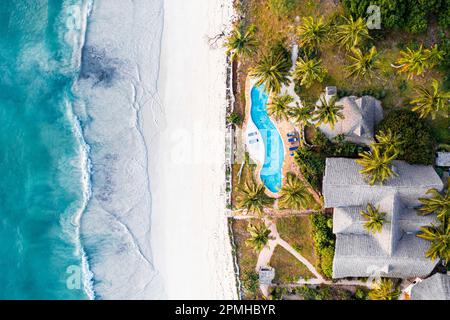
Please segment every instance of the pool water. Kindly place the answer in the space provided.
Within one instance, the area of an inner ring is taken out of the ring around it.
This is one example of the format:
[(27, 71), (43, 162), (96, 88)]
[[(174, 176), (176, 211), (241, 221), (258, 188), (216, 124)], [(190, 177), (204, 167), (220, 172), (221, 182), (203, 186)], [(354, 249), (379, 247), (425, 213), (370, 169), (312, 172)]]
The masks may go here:
[(282, 170), (284, 159), (284, 147), (282, 139), (279, 132), (271, 120), (267, 111), (268, 95), (264, 89), (264, 86), (254, 86), (251, 91), (251, 117), (256, 126), (259, 130), (263, 139), (265, 150), (265, 157), (264, 164), (261, 170), (260, 175), (261, 179), (266, 187), (272, 192), (276, 193), (280, 190), (282, 183)]

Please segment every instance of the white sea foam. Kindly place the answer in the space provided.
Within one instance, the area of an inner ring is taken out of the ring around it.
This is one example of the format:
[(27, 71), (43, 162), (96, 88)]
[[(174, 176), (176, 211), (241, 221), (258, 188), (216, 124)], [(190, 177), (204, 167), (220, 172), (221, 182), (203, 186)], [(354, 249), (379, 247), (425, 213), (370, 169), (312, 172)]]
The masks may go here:
[(155, 101), (156, 84), (158, 73), (160, 42), (162, 27), (162, 1), (139, 0), (131, 2), (116, 0), (96, 0), (92, 7), (85, 39), (80, 40), (84, 45), (81, 61), (80, 77), (74, 89), (79, 99), (74, 109), (81, 122), (85, 141), (90, 146), (91, 174), (91, 194), (89, 202), (81, 218), (81, 238), (94, 278), (94, 289), (96, 297), (105, 299), (162, 298), (162, 286), (153, 265), (150, 244), (150, 197), (147, 170), (147, 151), (140, 128), (140, 109)]

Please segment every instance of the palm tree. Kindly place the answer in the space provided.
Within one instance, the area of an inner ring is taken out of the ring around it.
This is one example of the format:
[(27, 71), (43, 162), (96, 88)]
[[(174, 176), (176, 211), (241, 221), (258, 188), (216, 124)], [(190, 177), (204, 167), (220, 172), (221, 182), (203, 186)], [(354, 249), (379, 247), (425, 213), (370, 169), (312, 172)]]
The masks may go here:
[(436, 79), (433, 79), (431, 89), (429, 89), (423, 86), (418, 86), (416, 89), (417, 97), (410, 102), (415, 106), (411, 110), (418, 112), (421, 118), (425, 118), (431, 114), (432, 119), (435, 119), (437, 115), (440, 111), (447, 112), (443, 115), (448, 117), (449, 106), (450, 92), (443, 91), (439, 90), (440, 84)]
[(407, 46), (406, 50), (400, 50), (400, 57), (397, 61), (398, 66), (395, 68), (399, 68), (399, 72), (408, 73), (408, 77), (410, 80), (413, 76), (422, 74), (429, 66), (429, 58), (426, 51), (424, 50), (422, 44), (417, 50), (413, 50)]
[(394, 134), (391, 129), (387, 129), (386, 131), (381, 131), (377, 134), (375, 136), (377, 142), (374, 143), (374, 145), (377, 145), (382, 151), (387, 150), (392, 147), (396, 152), (400, 155), (402, 151), (402, 145), (404, 144), (404, 140), (402, 138), (400, 134)]
[(397, 157), (397, 153), (392, 147), (387, 150), (381, 150), (379, 146), (375, 145), (372, 145), (372, 151), (365, 151), (359, 154), (360, 158), (355, 161), (364, 168), (359, 172), (367, 177), (370, 185), (377, 183), (383, 184), (382, 183), (389, 178), (397, 174), (393, 171), (392, 166), (392, 161)]
[(430, 241), (431, 243), (428, 249), (425, 253), (425, 256), (433, 260), (440, 258), (447, 264), (450, 259), (450, 223), (446, 222), (447, 223), (442, 223), (438, 226), (434, 226), (434, 225), (422, 227), (420, 229), (421, 233), (417, 234), (417, 236), (423, 239)]
[(301, 106), (298, 105), (290, 108), (289, 112), (289, 116), (294, 122), (298, 124), (303, 125), (307, 124), (311, 119), (313, 115), (314, 107), (310, 105), (305, 105)]
[(270, 205), (274, 200), (265, 194), (265, 189), (264, 185), (260, 184), (259, 185), (252, 182), (250, 183), (246, 180), (244, 187), (240, 189), (240, 194), (238, 195), (237, 204), (238, 208), (247, 210), (247, 212), (252, 213), (256, 213), (259, 215), (261, 215), (265, 206)]
[(227, 40), (226, 45), (227, 49), (227, 53), (233, 60), (237, 56), (248, 56), (253, 53), (254, 53), (258, 43), (255, 37), (255, 33), (256, 29), (255, 25), (250, 25), (245, 31), (244, 29), (242, 23), (240, 26), (235, 28), (231, 33)]
[(290, 67), (291, 67), (290, 62), (283, 53), (279, 52), (273, 52), (265, 56), (259, 61), (255, 67), (250, 70), (251, 75), (257, 78), (257, 82), (255, 83), (259, 86), (264, 84), (266, 91), (270, 92), (279, 93), (283, 84), (289, 84), (289, 79), (288, 79)]
[(308, 88), (316, 81), (321, 83), (325, 77), (327, 73), (327, 69), (322, 66), (322, 60), (317, 58), (307, 59), (299, 58), (296, 64), (296, 67), (292, 75), (295, 80), (300, 81), (300, 85)]
[(374, 288), (370, 291), (368, 296), (370, 300), (396, 300), (400, 296), (401, 292), (391, 279), (388, 279), (382, 278), (375, 284)]
[(338, 44), (342, 47), (344, 47), (348, 50), (361, 44), (366, 40), (370, 38), (369, 32), (365, 20), (361, 17), (355, 20), (350, 16), (349, 18), (343, 17), (344, 21), (343, 23), (337, 26), (336, 36), (336, 40)]
[(274, 97), (272, 102), (268, 105), (267, 110), (270, 115), (275, 117), (275, 119), (279, 120), (281, 119), (288, 120), (289, 115), (290, 105), (294, 100), (290, 95), (286, 94), (285, 95), (277, 96)]
[(261, 224), (257, 225), (249, 223), (247, 229), (247, 230), (250, 234), (250, 236), (246, 241), (246, 245), (251, 247), (255, 250), (254, 251), (258, 253), (265, 247), (269, 240), (269, 238), (271, 231), (264, 225), (266, 224)]
[(278, 201), (280, 208), (289, 208), (299, 210), (306, 208), (310, 205), (313, 199), (306, 186), (296, 175), (292, 173), (288, 173), (286, 177), (286, 182), (282, 187), (280, 191), (280, 197)]
[(430, 49), (426, 49), (425, 52), (428, 61), (429, 67), (433, 67), (437, 65), (444, 60), (445, 52), (445, 51), (439, 49), (437, 44)]
[(378, 54), (375, 46), (371, 46), (373, 47), (365, 54), (358, 48), (351, 48), (353, 55), (348, 56), (351, 62), (351, 64), (345, 67), (345, 68), (351, 77), (355, 77), (359, 78), (367, 76), (372, 77), (375, 69), (377, 68), (378, 60)]
[(342, 119), (344, 118), (342, 111), (343, 107), (336, 105), (336, 97), (334, 96), (328, 101), (323, 97), (320, 98), (320, 104), (315, 107), (313, 120), (316, 124), (316, 126), (320, 126), (322, 124), (328, 124), (333, 129), (335, 124), (339, 118)]
[(327, 36), (330, 29), (328, 24), (324, 22), (322, 17), (315, 19), (311, 16), (302, 18), (302, 23), (297, 29), (297, 33), (300, 39), (299, 42), (302, 47), (306, 47), (310, 49), (317, 48), (322, 41), (324, 41)]
[(375, 208), (370, 202), (367, 206), (366, 210), (364, 210), (360, 211), (360, 214), (367, 220), (364, 224), (364, 228), (369, 232), (374, 233), (381, 232), (385, 219), (386, 214), (385, 212), (381, 212), (379, 207)]
[(422, 205), (418, 210), (422, 215), (428, 215), (433, 213), (437, 213), (437, 218), (443, 223), (450, 223), (450, 187), (448, 187), (446, 191), (442, 194), (435, 188), (429, 190), (425, 193), (432, 196), (429, 198), (418, 198)]

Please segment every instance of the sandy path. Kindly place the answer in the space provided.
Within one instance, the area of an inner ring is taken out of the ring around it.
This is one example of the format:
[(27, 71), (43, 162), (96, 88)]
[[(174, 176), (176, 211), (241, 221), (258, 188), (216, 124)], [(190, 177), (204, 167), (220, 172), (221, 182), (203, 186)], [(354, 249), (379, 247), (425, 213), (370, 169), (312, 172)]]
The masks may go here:
[(224, 167), (225, 155), (225, 85), (226, 75), (224, 49), (211, 48), (208, 39), (222, 32), (231, 15), (231, 1), (221, 0), (165, 0), (165, 18), (162, 44), (160, 77), (158, 91), (162, 106), (155, 105), (144, 114), (144, 124), (146, 139), (149, 149), (149, 170), (152, 199), (152, 244), (155, 266), (163, 278), (167, 299), (233, 299), (237, 297), (225, 209), (224, 189), (225, 173)]

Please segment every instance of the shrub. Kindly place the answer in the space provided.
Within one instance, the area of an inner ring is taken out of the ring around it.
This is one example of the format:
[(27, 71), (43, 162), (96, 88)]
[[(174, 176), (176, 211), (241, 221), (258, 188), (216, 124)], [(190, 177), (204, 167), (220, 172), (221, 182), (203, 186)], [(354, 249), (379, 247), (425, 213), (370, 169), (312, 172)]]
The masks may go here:
[(426, 120), (420, 119), (416, 113), (409, 110), (397, 110), (391, 112), (381, 121), (376, 130), (377, 134), (381, 131), (386, 132), (389, 128), (393, 134), (399, 134), (404, 142), (399, 148), (399, 155), (398, 159), (406, 161), (411, 164), (417, 164), (432, 165), (434, 162), (434, 156), (436, 145), (431, 129)]
[(321, 250), (321, 255), (320, 259), (321, 267), (322, 272), (329, 278), (333, 277), (332, 276), (332, 272), (334, 253), (334, 247), (329, 246), (331, 247), (326, 247)]
[(335, 237), (332, 231), (332, 218), (322, 213), (310, 215), (313, 228), (313, 236), (315, 247), (316, 254), (319, 258), (320, 262), (320, 269), (326, 277), (331, 278), (332, 276), (332, 269), (335, 247)]
[(287, 15), (295, 8), (295, 0), (268, 0), (267, 4), (269, 8), (275, 15), (279, 17)]
[(243, 277), (242, 285), (244, 290), (247, 295), (256, 295), (259, 289), (259, 275), (255, 272), (257, 271), (251, 271), (244, 274)]
[(303, 147), (298, 149), (295, 155), (295, 161), (299, 167), (306, 180), (310, 183), (313, 188), (317, 189), (321, 189), (321, 183), (325, 168), (325, 158), (320, 155), (307, 147)]
[(239, 113), (235, 112), (232, 112), (227, 118), (228, 123), (236, 125), (238, 125), (242, 123), (242, 117)]
[(367, 290), (365, 290), (361, 288), (357, 288), (355, 292), (355, 296), (354, 296), (356, 300), (367, 300)]

